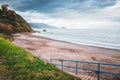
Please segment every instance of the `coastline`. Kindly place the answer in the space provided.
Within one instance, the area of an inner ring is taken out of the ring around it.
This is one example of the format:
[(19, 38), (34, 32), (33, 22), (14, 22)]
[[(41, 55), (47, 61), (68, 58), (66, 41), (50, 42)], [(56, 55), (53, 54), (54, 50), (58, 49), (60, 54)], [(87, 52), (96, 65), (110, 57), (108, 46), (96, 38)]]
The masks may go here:
[(14, 34), (14, 39), (13, 43), (23, 48), (31, 53), (36, 56), (46, 61), (49, 61), (51, 57), (52, 58), (57, 58), (66, 59), (75, 60), (92, 61), (99, 62), (114, 63), (119, 64), (120, 62), (120, 50), (111, 49), (107, 48), (92, 46), (87, 45), (77, 44), (65, 41), (56, 40), (44, 37), (39, 36), (35, 36), (30, 33), (17, 33), (19, 34)]
[(101, 28), (99, 31), (101, 32), (97, 32), (98, 29), (76, 29), (70, 30), (72, 29), (68, 30), (70, 29), (60, 29), (62, 30), (58, 29), (47, 29), (47, 32), (40, 31), (42, 30), (40, 29), (37, 30), (41, 32), (38, 32), (34, 33), (31, 35), (40, 36), (41, 36), (53, 39), (62, 41), (66, 41), (72, 43), (83, 45), (91, 46), (91, 45), (96, 47), (100, 47), (114, 49), (120, 50), (120, 44), (119, 39), (120, 41), (119, 33), (115, 30), (114, 29), (112, 33), (111, 29), (105, 29), (105, 31), (103, 30), (102, 32)]
[(99, 45), (95, 44), (97, 45), (93, 44), (87, 43), (78, 43), (70, 41), (57, 39), (53, 39), (48, 37), (43, 36), (31, 35), (32, 36), (36, 37), (34, 36), (44, 38), (56, 41), (68, 43), (75, 45), (77, 45), (86, 46), (99, 48), (111, 50), (115, 50), (120, 51), (120, 49), (110, 47), (106, 46)]

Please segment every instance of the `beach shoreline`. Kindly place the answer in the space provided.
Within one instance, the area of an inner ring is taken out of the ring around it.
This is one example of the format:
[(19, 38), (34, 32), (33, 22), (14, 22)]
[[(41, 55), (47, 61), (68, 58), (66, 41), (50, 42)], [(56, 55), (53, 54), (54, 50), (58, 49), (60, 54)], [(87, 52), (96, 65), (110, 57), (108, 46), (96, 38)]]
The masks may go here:
[[(14, 34), (14, 39), (13, 43), (22, 48), (26, 50), (32, 54), (33, 55), (37, 57), (46, 62), (50, 62), (50, 59), (53, 58), (69, 60), (75, 60), (91, 62), (98, 62), (107, 63), (116, 64), (120, 64), (120, 50), (118, 50), (106, 48), (92, 46), (82, 45), (71, 43), (69, 42), (56, 40), (44, 37), (39, 36), (35, 36), (31, 34), (33, 33), (17, 33), (19, 34)], [(64, 68), (64, 71), (68, 73), (78, 77), (81, 78), (81, 75), (93, 78), (97, 79), (97, 73), (88, 71), (79, 70), (79, 73), (80, 75), (75, 75), (75, 72), (76, 70), (72, 68)], [(116, 72), (120, 73), (120, 69), (119, 65), (118, 67), (103, 66), (102, 68), (101, 66), (101, 70)], [(80, 67), (87, 68), (96, 69), (97, 71), (98, 65), (83, 64), (79, 64)], [(115, 77), (111, 75), (101, 74), (102, 78), (106, 78), (110, 80), (111, 79)], [(67, 62), (63, 63), (66, 65), (74, 66), (77, 64), (70, 62), (72, 63)], [(62, 63), (59, 61), (54, 63), (59, 64)], [(59, 68), (61, 68), (60, 66)]]
[[(38, 57), (47, 61), (49, 61), (51, 57), (52, 58), (59, 58), (63, 59), (78, 60), (89, 61), (102, 62), (111, 63), (115, 63), (119, 64), (120, 62), (120, 50), (111, 49), (107, 48), (92, 46), (86, 45), (76, 44), (65, 41), (56, 40), (44, 37), (39, 36), (35, 36), (31, 34), (33, 33), (17, 33), (19, 34), (14, 34), (14, 39), (13, 43), (21, 47), (30, 52), (34, 55)], [(45, 54), (42, 54), (43, 53)]]

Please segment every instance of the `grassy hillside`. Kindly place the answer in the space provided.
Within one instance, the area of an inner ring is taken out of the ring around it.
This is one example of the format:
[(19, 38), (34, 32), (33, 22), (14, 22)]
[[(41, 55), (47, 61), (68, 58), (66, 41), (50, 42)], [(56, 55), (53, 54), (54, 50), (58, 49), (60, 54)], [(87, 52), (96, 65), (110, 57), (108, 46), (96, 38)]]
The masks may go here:
[(3, 4), (2, 6), (1, 4), (0, 15), (0, 33), (11, 34), (12, 33), (25, 32), (29, 32), (34, 31), (32, 29), (26, 21), (19, 15), (14, 11), (13, 10), (9, 10), (7, 9), (8, 5), (7, 4)]
[(32, 29), (26, 21), (19, 15), (13, 10), (8, 10), (7, 6), (8, 8), (8, 4), (3, 4), (2, 6), (1, 4), (0, 15), (0, 37), (2, 37), (11, 41), (13, 40), (12, 33), (27, 32), (29, 32), (34, 31)]
[(64, 72), (63, 72), (57, 68), (55, 66), (48, 63), (43, 62), (43, 61), (38, 58), (35, 57), (26, 51), (21, 48), (16, 46), (8, 41), (4, 40), (5, 39), (0, 38), (0, 79), (9, 80), (81, 80), (79, 79)]

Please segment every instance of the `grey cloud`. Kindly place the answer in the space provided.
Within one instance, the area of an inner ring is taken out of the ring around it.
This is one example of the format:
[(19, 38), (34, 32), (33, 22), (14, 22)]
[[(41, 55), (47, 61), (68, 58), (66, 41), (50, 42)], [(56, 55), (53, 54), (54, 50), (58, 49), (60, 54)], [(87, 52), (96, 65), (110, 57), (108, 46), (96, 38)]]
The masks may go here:
[(32, 10), (35, 11), (41, 12), (44, 13), (53, 13), (59, 10), (60, 10), (60, 8), (70, 9), (77, 10), (83, 12), (88, 11), (92, 9), (101, 8), (108, 6), (114, 5), (116, 2), (116, 0), (0, 0), (0, 3), (6, 3), (10, 4), (10, 6), (19, 11), (23, 11), (23, 12)]

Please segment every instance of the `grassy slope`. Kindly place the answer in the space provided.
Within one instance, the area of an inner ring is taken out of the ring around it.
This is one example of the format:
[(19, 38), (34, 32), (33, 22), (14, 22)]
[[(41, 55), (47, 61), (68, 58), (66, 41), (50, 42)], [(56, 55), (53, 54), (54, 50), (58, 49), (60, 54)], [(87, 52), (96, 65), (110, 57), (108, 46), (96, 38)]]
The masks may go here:
[(5, 39), (0, 38), (0, 78), (2, 78), (6, 80), (79, 80), (79, 79), (64, 72), (63, 72), (57, 68), (55, 66), (48, 63), (44, 64), (46, 63), (44, 62), (38, 58), (35, 57), (26, 51), (21, 48), (16, 46), (8, 41), (4, 40)]
[(3, 33), (9, 34), (12, 33), (25, 32), (29, 32), (33, 31), (31, 27), (29, 25), (20, 15), (16, 14), (16, 12), (12, 10), (7, 10), (9, 11), (5, 12), (0, 9), (0, 32)]

